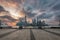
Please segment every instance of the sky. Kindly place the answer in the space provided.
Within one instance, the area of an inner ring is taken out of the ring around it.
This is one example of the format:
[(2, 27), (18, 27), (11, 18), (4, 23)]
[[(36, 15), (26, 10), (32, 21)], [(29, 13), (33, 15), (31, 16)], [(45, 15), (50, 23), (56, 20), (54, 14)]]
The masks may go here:
[(0, 19), (4, 20), (2, 21), (7, 21), (8, 24), (11, 25), (11, 22), (14, 26), (19, 20), (19, 18), (24, 18), (26, 14), (27, 18), (27, 19), (30, 23), (32, 19), (36, 19), (38, 17), (39, 20), (43, 20), (47, 23), (53, 25), (58, 25), (59, 21), (57, 20), (60, 20), (60, 0), (0, 0), (0, 6), (4, 8), (1, 9), (0, 7)]

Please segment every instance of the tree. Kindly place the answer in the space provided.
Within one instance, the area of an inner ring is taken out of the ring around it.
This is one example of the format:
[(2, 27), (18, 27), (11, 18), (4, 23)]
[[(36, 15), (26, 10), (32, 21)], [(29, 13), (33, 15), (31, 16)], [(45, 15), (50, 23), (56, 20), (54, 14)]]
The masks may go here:
[(19, 26), (19, 29), (22, 29), (23, 27), (23, 22), (19, 22), (15, 25)]

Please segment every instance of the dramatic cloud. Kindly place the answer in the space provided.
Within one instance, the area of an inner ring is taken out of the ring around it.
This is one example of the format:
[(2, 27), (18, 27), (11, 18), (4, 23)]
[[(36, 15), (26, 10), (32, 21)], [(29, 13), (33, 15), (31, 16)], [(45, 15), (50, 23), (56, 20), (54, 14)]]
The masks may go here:
[[(0, 20), (2, 20), (2, 21), (10, 26), (14, 26), (15, 23), (16, 26), (16, 21), (19, 21), (11, 17), (10, 13), (7, 11), (1, 6), (0, 7)], [(10, 23), (11, 25), (9, 25)], [(13, 24), (12, 24), (12, 23), (13, 23)]]
[(60, 4), (57, 5), (52, 8), (52, 10), (60, 10)]
[(0, 8), (0, 12), (5, 11), (3, 7), (1, 5)]
[[(1, 4), (0, 9), (0, 13), (2, 11), (8, 11), (7, 15), (8, 13), (8, 17), (10, 17), (12, 19), (6, 18), (13, 21), (14, 20), (19, 20), (19, 18), (24, 18), (26, 14), (27, 18), (28, 18), (32, 19), (33, 17), (33, 19), (38, 17), (38, 18), (42, 20), (42, 19), (46, 19), (47, 21), (45, 22), (49, 21), (50, 22), (54, 20), (55, 20), (54, 23), (56, 20), (58, 16), (58, 20), (59, 19), (60, 11), (59, 13), (60, 9), (60, 0), (0, 0), (0, 6)], [(1, 13), (6, 13), (7, 12), (3, 12)], [(3, 15), (4, 18), (6, 15)], [(2, 9), (1, 7), (2, 5), (3, 7)], [(1, 15), (2, 15), (3, 14), (1, 14)]]

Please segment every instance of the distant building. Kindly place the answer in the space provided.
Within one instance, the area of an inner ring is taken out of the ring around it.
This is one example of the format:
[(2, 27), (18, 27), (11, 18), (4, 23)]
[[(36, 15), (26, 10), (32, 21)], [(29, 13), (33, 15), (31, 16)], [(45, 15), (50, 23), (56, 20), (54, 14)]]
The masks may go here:
[(1, 27), (4, 28), (10, 28), (12, 27), (8, 26), (9, 25), (0, 20), (1, 21), (0, 24), (0, 29)]
[(32, 22), (33, 25), (36, 25), (37, 24), (36, 19), (33, 19)]
[(6, 23), (2, 22), (1, 23), (1, 27), (8, 27), (8, 25)]
[(0, 27), (1, 25), (1, 19), (0, 21)]

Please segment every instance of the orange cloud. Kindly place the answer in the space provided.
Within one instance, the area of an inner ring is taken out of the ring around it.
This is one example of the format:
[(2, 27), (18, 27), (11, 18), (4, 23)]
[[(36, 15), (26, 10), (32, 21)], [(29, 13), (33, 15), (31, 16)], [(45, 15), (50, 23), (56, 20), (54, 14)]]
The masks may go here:
[(13, 1), (9, 2), (4, 1), (0, 3), (6, 7), (10, 7), (15, 8), (19, 5), (15, 2), (11, 2)]
[(22, 11), (20, 11), (18, 12), (20, 17), (25, 17), (25, 13)]
[(32, 23), (32, 19), (31, 18), (27, 18), (27, 22)]
[[(8, 12), (9, 11), (12, 17), (16, 19), (18, 19), (20, 17), (24, 17), (24, 13), (20, 11), (21, 9), (20, 8), (22, 7), (18, 6), (21, 4), (19, 3), (14, 0), (0, 0), (0, 4), (4, 6), (5, 8), (5, 10), (6, 8)], [(25, 1), (23, 0), (19, 0), (23, 3)], [(18, 13), (18, 11), (19, 11), (19, 12)]]
[[(17, 22), (19, 21), (18, 19), (21, 17), (22, 18), (25, 17), (25, 14), (22, 9), (22, 11), (20, 11), (20, 8), (22, 8), (19, 6), (21, 4), (17, 2), (15, 2), (15, 0), (0, 0), (0, 5), (3, 6), (5, 8), (5, 10), (9, 11), (9, 14), (7, 14), (7, 15), (11, 16), (13, 19), (16, 19), (16, 21), (12, 22), (12, 20), (6, 19), (5, 18), (2, 18), (3, 21), (6, 22), (9, 26), (15, 26)], [(2, 13), (6, 13), (6, 12), (2, 12), (0, 16), (3, 16), (6, 15), (6, 14), (2, 14)], [(24, 0), (20, 0), (22, 2), (22, 5), (24, 3)], [(17, 11), (16, 10), (17, 10)], [(10, 14), (10, 15), (9, 14)]]
[(10, 26), (15, 26), (17, 24), (14, 22), (8, 22), (6, 23)]
[(11, 14), (7, 11), (2, 11), (4, 12), (0, 12), (0, 16), (10, 15)]

